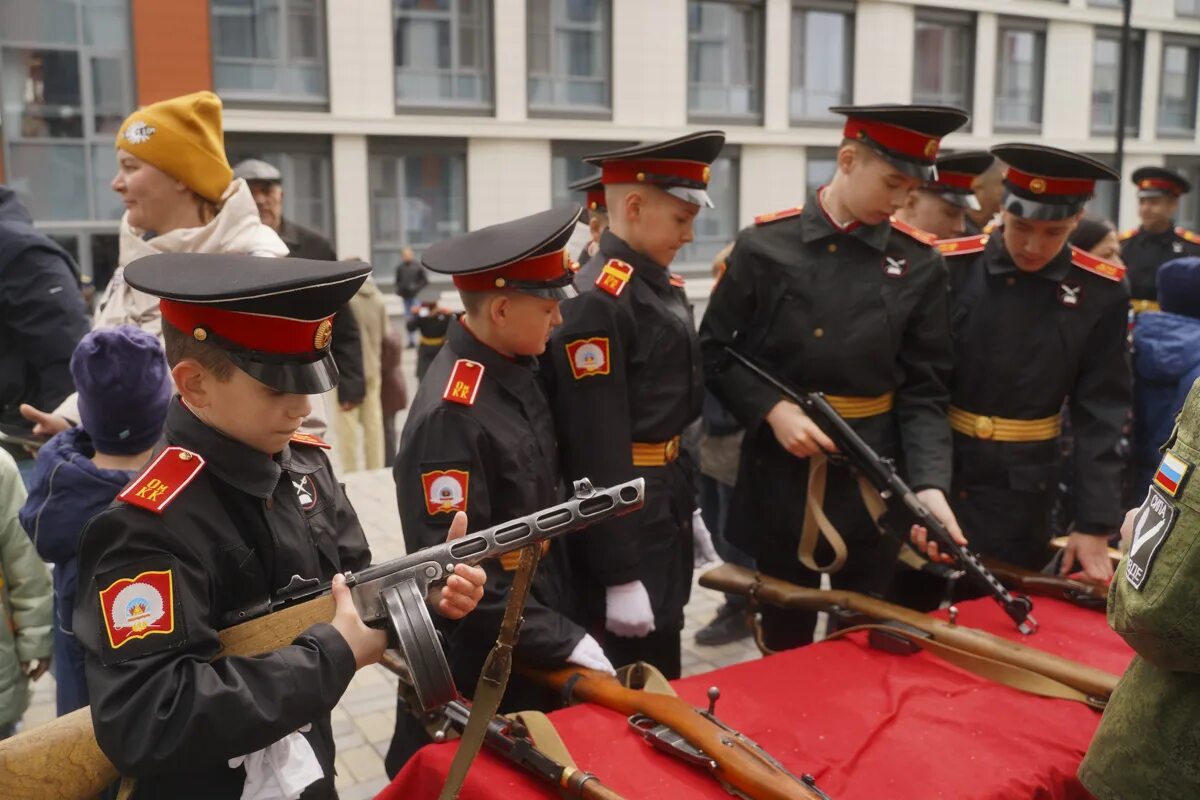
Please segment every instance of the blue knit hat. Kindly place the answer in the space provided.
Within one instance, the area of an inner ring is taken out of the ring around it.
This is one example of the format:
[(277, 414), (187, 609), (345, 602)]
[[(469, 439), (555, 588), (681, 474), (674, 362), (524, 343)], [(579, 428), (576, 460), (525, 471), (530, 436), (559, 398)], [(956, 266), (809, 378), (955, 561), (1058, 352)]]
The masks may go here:
[(134, 455), (150, 449), (160, 437), (173, 389), (163, 347), (156, 337), (133, 326), (125, 325), (114, 328), (95, 330), (84, 336), (71, 357), (70, 368), (78, 394), (78, 407), (82, 426), (91, 438), (98, 452), (116, 455)]
[(1159, 266), (1157, 274), (1157, 291), (1161, 309), (1166, 312), (1200, 318), (1200, 257), (1184, 257), (1171, 260)]

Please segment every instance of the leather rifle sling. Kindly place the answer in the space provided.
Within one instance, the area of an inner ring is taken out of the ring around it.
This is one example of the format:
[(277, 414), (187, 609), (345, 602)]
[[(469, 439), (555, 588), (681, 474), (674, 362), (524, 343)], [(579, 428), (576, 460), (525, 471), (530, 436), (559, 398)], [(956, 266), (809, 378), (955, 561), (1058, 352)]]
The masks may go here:
[(522, 548), (519, 564), (514, 576), (507, 605), (497, 641), (484, 664), (472, 700), (471, 711), (449, 770), (446, 781), (439, 796), (439, 800), (453, 800), (457, 798), (472, 763), (483, 744), (489, 724), (496, 714), (505, 691), (511, 670), (512, 654), (524, 607), (541, 553), (540, 543)]
[[(843, 537), (825, 513), (823, 507), (826, 490), (829, 460), (823, 452), (809, 456), (809, 467), (804, 514), (797, 558), (804, 567), (819, 573), (832, 574), (837, 572), (844, 566), (847, 556), (847, 548)], [(855, 474), (861, 498), (873, 521), (878, 521), (886, 511), (886, 506), (875, 490), (861, 475)], [(822, 536), (827, 540), (834, 553), (833, 560), (825, 565), (816, 564), (815, 551)]]

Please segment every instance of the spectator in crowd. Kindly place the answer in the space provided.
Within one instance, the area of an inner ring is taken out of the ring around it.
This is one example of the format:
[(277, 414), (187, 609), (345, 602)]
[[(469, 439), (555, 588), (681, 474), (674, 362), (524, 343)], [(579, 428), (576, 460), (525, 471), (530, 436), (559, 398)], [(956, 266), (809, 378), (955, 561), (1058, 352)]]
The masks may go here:
[[(420, 263), (416, 260), (411, 247), (404, 247), (401, 254), (401, 261), (396, 268), (395, 277), (395, 292), (404, 302), (406, 316), (411, 319), (414, 309), (418, 302), (418, 295), (429, 283), (428, 277)], [(411, 328), (408, 337), (408, 348), (415, 347), (415, 340)]]
[[(236, 253), (267, 257), (285, 257), (289, 249), (274, 230), (262, 223), (246, 181), (234, 180), (223, 150), (222, 103), (214, 93), (203, 91), (152, 103), (128, 115), (115, 137), (117, 172), (110, 185), (121, 196), (126, 210), (120, 224), (118, 265), (98, 303), (92, 324), (98, 328), (132, 324), (161, 338), (162, 323), (158, 299), (130, 287), (123, 278), (127, 264), (153, 253)], [(35, 432), (53, 436), (79, 421), (74, 394), (51, 413), (47, 405), (23, 404), (20, 412), (35, 425)], [(306, 430), (324, 431), (319, 410), (306, 421)]]
[(1069, 237), (1070, 244), (1076, 247), (1111, 263), (1121, 265), (1121, 243), (1115, 226), (1105, 218), (1091, 214), (1086, 214)]
[(394, 463), (398, 447), (395, 428), (396, 414), (407, 407), (407, 388), (402, 368), (403, 352), (405, 348), (404, 338), (391, 324), (389, 319), (381, 346), (381, 399), (384, 440), (384, 462), (386, 467), (391, 468)]
[(83, 338), (70, 361), (77, 391), (81, 424), (56, 435), (39, 451), (34, 482), (19, 519), (43, 560), (54, 564), (54, 657), (58, 715), (89, 705), (84, 669), (84, 654), (73, 633), (72, 615), (75, 603), (77, 579), (77, 542), (89, 519), (105, 509), (146, 463), (159, 437), (173, 391), (162, 344), (153, 335), (129, 325), (92, 331)]
[(455, 316), (453, 312), (438, 305), (440, 292), (436, 287), (426, 286), (419, 295), (420, 303), (406, 321), (408, 332), (419, 332), (416, 372), (418, 383), (422, 380), (424, 375), (445, 342), (448, 329)]
[(1200, 349), (1195, 345), (1200, 339), (1200, 256), (1174, 259), (1163, 264), (1157, 272), (1157, 287), (1160, 310), (1139, 313), (1133, 332), (1134, 366), (1134, 439), (1135, 471), (1132, 497), (1144, 497), (1161, 457), (1159, 449), (1169, 438), (1177, 415), (1194, 382), (1200, 377)]
[(384, 441), (381, 385), (383, 339), (390, 324), (382, 294), (373, 280), (368, 277), (348, 304), (356, 320), (360, 335), (364, 382), (364, 399), (352, 409), (343, 408), (337, 416), (338, 422), (336, 446), (343, 471), (352, 472), (360, 469), (375, 470), (384, 467), (385, 439)]
[[(54, 408), (73, 392), (68, 365), (72, 350), (89, 327), (80, 287), (79, 270), (72, 258), (61, 246), (35, 229), (30, 215), (10, 188), (0, 185), (0, 423), (29, 432), (32, 425), (21, 416), (19, 409), (22, 403), (41, 408)], [(15, 448), (9, 451), (17, 461), (23, 476), (32, 475), (33, 461), (23, 449)]]
[(29, 704), (29, 683), (40, 678), (51, 665), (52, 592), (49, 571), (37, 556), (33, 546), (18, 522), (18, 512), (25, 500), (25, 491), (13, 457), (0, 450), (0, 576), (4, 576), (0, 588), (0, 740), (13, 734)]

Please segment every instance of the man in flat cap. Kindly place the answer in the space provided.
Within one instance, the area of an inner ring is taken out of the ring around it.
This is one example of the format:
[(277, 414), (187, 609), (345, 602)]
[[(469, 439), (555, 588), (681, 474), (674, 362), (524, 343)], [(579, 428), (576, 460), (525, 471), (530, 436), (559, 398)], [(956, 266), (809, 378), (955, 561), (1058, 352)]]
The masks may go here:
[(1131, 178), (1137, 187), (1138, 207), (1141, 226), (1121, 233), (1121, 257), (1127, 267), (1133, 307), (1135, 311), (1158, 310), (1156, 276), (1159, 267), (1165, 262), (1179, 257), (1200, 255), (1200, 236), (1175, 223), (1180, 197), (1191, 190), (1191, 185), (1183, 176), (1171, 170), (1159, 167), (1144, 167), (1134, 171)]
[[(949, 107), (876, 105), (831, 109), (846, 116), (835, 176), (802, 205), (761, 216), (739, 235), (700, 328), (707, 386), (745, 427), (741, 461), (727, 526), (729, 538), (770, 575), (807, 587), (819, 587), (822, 573), (828, 573), (834, 587), (880, 593), (890, 581), (899, 543), (881, 535), (866, 507), (858, 481), (849, 469), (824, 457), (836, 448), (824, 432), (797, 406), (727, 355), (726, 348), (735, 348), (799, 390), (825, 391), (831, 404), (878, 453), (898, 460), (918, 496), (954, 535), (961, 535), (945, 496), (950, 486), (950, 432), (945, 413), (951, 355), (946, 304), (947, 270), (931, 235), (892, 218), (913, 190), (933, 181), (940, 139), (966, 122), (966, 112)], [(764, 644), (778, 651), (812, 642), (816, 613), (764, 608), (762, 616)]]

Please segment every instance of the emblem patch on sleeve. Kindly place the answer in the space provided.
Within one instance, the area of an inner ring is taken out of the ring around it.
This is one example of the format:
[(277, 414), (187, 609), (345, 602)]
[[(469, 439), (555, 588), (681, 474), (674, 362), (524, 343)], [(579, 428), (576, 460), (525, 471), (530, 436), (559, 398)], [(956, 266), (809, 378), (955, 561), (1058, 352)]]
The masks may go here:
[(1153, 484), (1172, 497), (1176, 497), (1186, 481), (1192, 465), (1168, 451), (1163, 457), (1153, 479)]
[(123, 577), (107, 583), (106, 587), (99, 591), (100, 608), (110, 648), (114, 651), (127, 645), (154, 635), (168, 635), (176, 633), (174, 599), (175, 591), (173, 569), (149, 570), (139, 572), (131, 577)]
[(1149, 489), (1146, 500), (1135, 516), (1133, 533), (1129, 552), (1125, 562), (1125, 578), (1131, 586), (1141, 591), (1150, 571), (1155, 556), (1174, 527), (1178, 514), (1176, 507), (1155, 485)]
[(579, 380), (591, 376), (606, 375), (610, 373), (610, 355), (609, 339), (605, 337), (593, 337), (585, 339), (579, 339), (565, 345), (567, 357), (574, 379)]
[(469, 485), (469, 473), (465, 469), (432, 470), (421, 475), (427, 512), (431, 516), (445, 513), (452, 514), (458, 511), (467, 512)]

